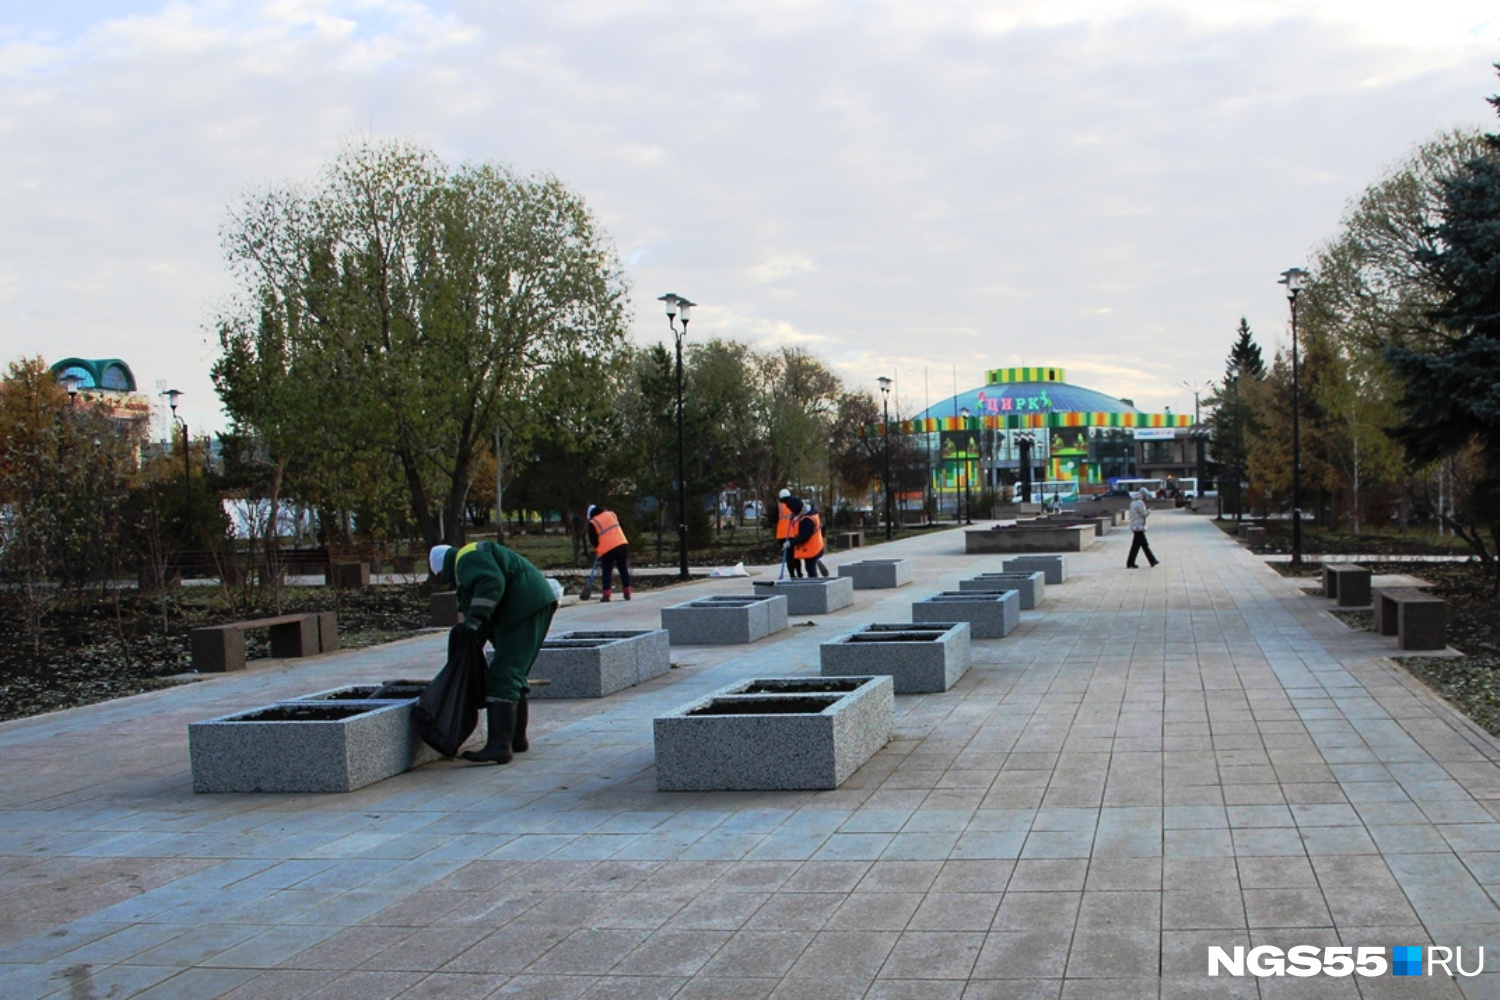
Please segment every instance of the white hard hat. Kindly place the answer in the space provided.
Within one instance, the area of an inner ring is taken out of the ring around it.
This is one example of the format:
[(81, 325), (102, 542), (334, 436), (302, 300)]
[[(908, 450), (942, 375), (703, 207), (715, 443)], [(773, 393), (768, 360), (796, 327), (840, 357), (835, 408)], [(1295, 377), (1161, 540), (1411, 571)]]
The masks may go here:
[(1140, 499), (1144, 500), (1152, 498), (1150, 492), (1147, 488), (1142, 487), (1140, 490), (1138, 495)]
[(591, 504), (587, 507), (586, 514), (586, 519), (591, 519), (594, 515), (596, 509), (597, 509), (596, 505)]
[(778, 498), (781, 499), (785, 499), (791, 496), (791, 493), (789, 489), (784, 488), (779, 491)]
[(431, 571), (434, 576), (441, 575), (443, 568), (446, 555), (454, 546), (444, 544), (440, 544), (431, 549), (429, 555), (429, 566)]

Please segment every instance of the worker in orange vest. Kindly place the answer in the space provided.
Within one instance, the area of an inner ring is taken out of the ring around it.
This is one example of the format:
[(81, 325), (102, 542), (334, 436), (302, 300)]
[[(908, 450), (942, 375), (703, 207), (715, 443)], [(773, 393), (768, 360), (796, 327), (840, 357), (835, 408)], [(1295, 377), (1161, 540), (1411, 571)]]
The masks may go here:
[(777, 509), (776, 538), (782, 543), (783, 561), (791, 577), (799, 579), (802, 575), (801, 565), (791, 557), (793, 523), (802, 509), (802, 501), (796, 497), (787, 489), (783, 488), (778, 495)]
[(792, 554), (795, 560), (800, 560), (807, 578), (815, 579), (820, 575), (825, 577), (829, 575), (828, 569), (819, 562), (824, 552), (824, 541), (820, 516), (811, 503), (804, 503), (800, 512), (793, 521), (791, 541), (793, 545)]
[(629, 601), (632, 597), (629, 564), (628, 541), (617, 516), (602, 505), (590, 505), (587, 510), (588, 530), (589, 541), (594, 548), (603, 575), (600, 602), (609, 602), (612, 598), (612, 572), (618, 567), (624, 600)]

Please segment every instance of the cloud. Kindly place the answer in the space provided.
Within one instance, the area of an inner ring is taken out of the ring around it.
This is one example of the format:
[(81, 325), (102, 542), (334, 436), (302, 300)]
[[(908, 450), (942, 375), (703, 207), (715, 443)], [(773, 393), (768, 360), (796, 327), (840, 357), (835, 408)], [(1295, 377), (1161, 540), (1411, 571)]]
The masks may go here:
[(924, 367), (968, 388), (999, 364), (1054, 363), (1090, 377), (1086, 384), (1151, 407), (1192, 405), (1177, 382), (1216, 376), (1243, 313), (1269, 349), (1285, 324), (1276, 275), (1330, 234), (1346, 202), (1420, 139), (1452, 125), (1488, 126), (1496, 24), (1483, 6), (1466, 2), (1387, 9), (1349, 2), (1044, 0), (834, 3), (746, 0), (707, 5), (589, 0), (500, 4), (290, 0), (250, 5), (204, 0), (86, 14), (37, 6), (0, 24), (0, 345), (6, 353), (125, 355), (146, 384), (163, 377), (184, 388), (195, 427), (217, 419), (204, 330), (215, 303), (231, 292), (216, 239), (226, 206), (245, 190), (312, 177), (349, 134), (402, 135), (430, 144), (449, 162), (492, 159), (554, 173), (585, 196), (619, 246), (636, 294), (636, 339), (661, 339), (655, 296), (670, 288), (702, 302), (693, 334), (809, 346), (858, 385), (898, 369), (908, 398)]

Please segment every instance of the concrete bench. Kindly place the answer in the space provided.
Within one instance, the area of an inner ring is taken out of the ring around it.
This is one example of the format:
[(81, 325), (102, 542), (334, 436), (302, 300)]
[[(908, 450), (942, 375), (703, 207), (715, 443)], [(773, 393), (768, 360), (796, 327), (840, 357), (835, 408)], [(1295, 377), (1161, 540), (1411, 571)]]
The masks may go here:
[(1033, 555), (1010, 558), (1003, 561), (1002, 567), (1005, 572), (1043, 572), (1047, 585), (1061, 585), (1067, 578), (1067, 564), (1066, 557), (1058, 555), (1050, 556)]
[(913, 562), (908, 559), (876, 559), (843, 564), (838, 567), (838, 576), (852, 579), (854, 590), (897, 588), (910, 584), (914, 576)]
[(1046, 575), (1041, 570), (1031, 572), (985, 573), (967, 580), (960, 581), (959, 588), (961, 592), (1000, 592), (1012, 590), (1018, 591), (1021, 610), (1034, 610), (1045, 598)]
[(853, 676), (888, 675), (892, 677), (896, 694), (934, 693), (948, 690), (970, 667), (970, 625), (966, 622), (951, 623), (876, 623), (820, 645), (820, 673), (824, 676)]
[(461, 620), (457, 598), (456, 591), (442, 591), (431, 594), (429, 600), (429, 626), (433, 627), (450, 628)]
[(1426, 650), (1443, 649), (1446, 645), (1446, 604), (1442, 599), (1415, 587), (1375, 588), (1373, 602), (1376, 632), (1382, 635), (1396, 635), (1398, 648), (1408, 650)]
[(326, 585), (339, 589), (356, 589), (370, 586), (371, 580), (370, 564), (366, 562), (339, 562), (329, 564), (325, 577)]
[(1323, 596), (1336, 600), (1339, 607), (1365, 607), (1371, 605), (1371, 571), (1355, 564), (1324, 564), (1322, 571)]
[(667, 791), (835, 789), (889, 741), (894, 723), (894, 685), (890, 676), (769, 678), (740, 681), (653, 720), (657, 789)]
[(1241, 528), (1241, 536), (1247, 547), (1260, 546), (1267, 544), (1267, 529), (1263, 527), (1246, 526)]
[(861, 530), (836, 532), (835, 537), (835, 547), (842, 549), (849, 549), (865, 546), (865, 532)]
[(662, 675), (670, 669), (670, 653), (668, 632), (658, 629), (639, 630), (575, 630), (548, 637), (539, 651), (530, 676), (535, 685), (529, 697), (537, 699), (598, 698)]
[(661, 626), (669, 632), (671, 645), (702, 645), (749, 644), (788, 628), (788, 603), (785, 595), (725, 595), (708, 597), (664, 608), (661, 612)]
[(852, 604), (854, 585), (852, 580), (841, 575), (837, 577), (813, 579), (791, 579), (755, 581), (753, 587), (756, 595), (769, 596), (780, 595), (786, 597), (788, 613), (796, 615), (813, 614), (827, 614)]
[(942, 592), (912, 604), (912, 622), (969, 622), (971, 637), (975, 639), (1004, 638), (1020, 623), (1019, 593), (1013, 589), (999, 593), (957, 592)]
[(277, 658), (300, 658), (338, 649), (337, 620), (335, 612), (308, 612), (192, 629), (189, 636), (192, 668), (199, 673), (239, 671), (246, 668), (245, 632), (253, 629), (266, 628), (270, 633), (271, 656)]

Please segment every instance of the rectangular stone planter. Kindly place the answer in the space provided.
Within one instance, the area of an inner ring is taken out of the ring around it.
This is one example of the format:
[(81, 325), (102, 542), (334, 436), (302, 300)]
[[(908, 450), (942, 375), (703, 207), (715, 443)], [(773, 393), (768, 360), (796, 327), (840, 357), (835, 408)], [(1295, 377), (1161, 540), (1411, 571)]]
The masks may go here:
[(1094, 524), (1063, 526), (1022, 526), (965, 530), (965, 552), (970, 554), (1018, 553), (1023, 552), (1078, 552), (1094, 545), (1098, 537)]
[(416, 735), (411, 719), (414, 700), (321, 701), (281, 703), (189, 725), (189, 748), (194, 792), (347, 792), (395, 775), (436, 756)]
[(947, 691), (970, 667), (970, 625), (966, 622), (925, 624), (876, 623), (820, 646), (820, 671), (823, 676), (890, 675), (897, 695)]
[(914, 575), (913, 562), (908, 559), (882, 559), (878, 560), (865, 560), (839, 565), (838, 576), (852, 579), (854, 590), (877, 589), (892, 589), (910, 584)]
[(1045, 598), (1045, 573), (1041, 571), (1032, 572), (986, 573), (960, 582), (959, 588), (961, 592), (999, 592), (1014, 590), (1018, 592), (1021, 610), (1034, 610)]
[(1355, 564), (1324, 564), (1322, 574), (1324, 595), (1335, 600), (1340, 607), (1365, 607), (1371, 605), (1371, 591), (1372, 575), (1370, 570)]
[(1003, 638), (1015, 628), (1020, 619), (1019, 592), (1012, 590), (999, 593), (943, 592), (912, 604), (912, 622), (968, 622), (972, 639)]
[(1021, 556), (1004, 560), (1002, 567), (1005, 572), (1044, 572), (1045, 582), (1050, 585), (1061, 585), (1067, 578), (1067, 561), (1065, 556)]
[[(354, 684), (320, 691), (294, 698), (292, 702), (384, 702), (399, 701), (413, 706), (427, 688), (428, 681), (403, 679), (378, 683)], [(442, 758), (435, 750), (422, 741), (409, 716), (408, 723), (411, 728), (408, 741), (413, 748), (411, 768)], [(487, 740), (487, 719), (484, 712), (479, 712), (475, 730), (461, 749), (476, 749), (483, 746)]]
[(894, 717), (894, 685), (890, 676), (821, 678), (778, 678), (740, 681), (653, 720), (658, 790), (670, 791), (834, 789), (840, 785), (890, 740)]
[(786, 597), (788, 613), (797, 615), (814, 614), (826, 614), (853, 604), (853, 581), (841, 575), (837, 577), (814, 579), (786, 579), (770, 581), (754, 581), (753, 587), (756, 594), (762, 596), (780, 595)]
[(548, 681), (548, 685), (534, 687), (530, 695), (532, 699), (600, 698), (660, 675), (670, 669), (668, 636), (664, 630), (581, 630), (562, 633), (545, 639), (530, 673), (531, 679)]
[(708, 597), (661, 609), (662, 627), (669, 632), (671, 645), (749, 644), (788, 628), (787, 598), (779, 594), (771, 596), (749, 595), (725, 595)]

